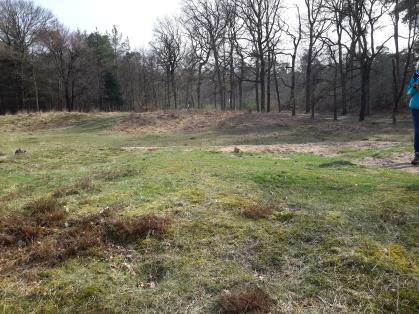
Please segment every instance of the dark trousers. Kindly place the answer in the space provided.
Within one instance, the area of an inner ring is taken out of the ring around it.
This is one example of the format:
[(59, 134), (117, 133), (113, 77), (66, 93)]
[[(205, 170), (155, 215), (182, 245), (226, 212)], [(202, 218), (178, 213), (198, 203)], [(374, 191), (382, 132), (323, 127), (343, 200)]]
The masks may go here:
[(414, 146), (416, 154), (419, 156), (419, 109), (413, 109), (412, 111), (414, 126), (415, 137), (414, 142)]

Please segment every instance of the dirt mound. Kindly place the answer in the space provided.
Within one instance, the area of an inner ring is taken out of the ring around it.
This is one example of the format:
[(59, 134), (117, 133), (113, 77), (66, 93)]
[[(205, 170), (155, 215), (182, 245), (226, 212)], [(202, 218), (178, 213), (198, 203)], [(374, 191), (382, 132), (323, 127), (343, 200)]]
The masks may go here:
[(169, 133), (175, 131), (183, 131), (204, 130), (216, 127), (225, 120), (242, 114), (243, 113), (231, 112), (204, 111), (200, 112), (196, 111), (168, 111), (165, 112), (132, 113), (115, 126), (114, 126), (113, 130), (134, 133), (138, 132), (153, 133)]
[[(374, 130), (379, 131), (394, 130), (394, 126), (389, 118), (375, 117), (363, 123), (358, 122), (357, 117), (351, 116), (341, 117), (339, 121), (335, 121), (328, 116), (322, 115), (318, 115), (314, 121), (307, 115), (302, 114), (291, 118), (288, 112), (278, 113), (273, 112), (269, 113), (255, 113), (226, 111), (228, 112), (211, 111), (185, 110), (183, 111), (163, 111), (143, 113), (133, 113), (127, 116), (117, 123), (112, 129), (115, 131), (119, 131), (131, 133), (142, 133), (161, 134), (186, 131), (204, 131), (211, 130), (215, 131), (240, 129), (247, 130), (266, 130), (278, 127), (288, 128), (292, 129), (297, 125), (301, 128), (321, 134), (354, 133), (361, 134), (365, 134)], [(401, 119), (396, 127), (404, 126), (409, 118)]]
[(79, 113), (57, 112), (50, 112), (48, 113), (36, 113), (12, 115), (0, 116), (0, 121), (1, 129), (11, 132), (16, 131), (31, 132), (35, 131), (62, 128), (72, 126), (82, 121), (91, 119), (95, 117), (95, 114), (87, 113)]
[[(323, 133), (344, 132), (352, 132), (361, 133), (365, 131), (394, 129), (390, 119), (385, 117), (375, 117), (360, 124), (355, 116), (340, 117), (337, 122), (326, 115), (317, 115), (316, 119), (312, 120), (309, 115), (301, 114), (296, 117), (290, 117), (289, 112), (275, 113), (252, 113), (240, 111), (226, 111), (180, 110), (178, 111), (161, 111), (141, 113), (79, 113), (57, 112), (24, 114), (0, 116), (0, 130), (30, 132), (35, 131), (70, 127), (86, 122), (98, 123), (106, 121), (106, 127), (113, 131), (120, 131), (130, 133), (138, 133), (163, 134), (175, 132), (235, 129), (268, 129), (272, 127), (293, 127), (297, 125), (305, 129)], [(404, 125), (410, 118), (401, 116), (398, 125)]]

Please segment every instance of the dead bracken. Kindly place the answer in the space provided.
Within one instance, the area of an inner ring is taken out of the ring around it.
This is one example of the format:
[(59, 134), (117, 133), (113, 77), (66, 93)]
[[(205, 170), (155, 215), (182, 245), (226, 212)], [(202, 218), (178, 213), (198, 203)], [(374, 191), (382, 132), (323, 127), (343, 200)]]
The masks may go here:
[(70, 258), (82, 256), (96, 256), (103, 253), (107, 245), (113, 242), (122, 244), (129, 243), (151, 236), (161, 238), (167, 233), (170, 223), (168, 218), (151, 214), (136, 218), (128, 219), (116, 217), (116, 213), (122, 210), (121, 206), (107, 208), (96, 214), (85, 217), (70, 219), (62, 204), (53, 197), (39, 199), (24, 206), (23, 210), (18, 213), (4, 217), (0, 223), (0, 245), (6, 252), (7, 259), (13, 259), (13, 263), (21, 265), (40, 264), (54, 265)]
[(18, 244), (28, 244), (45, 234), (46, 230), (29, 219), (26, 215), (16, 214), (12, 216), (7, 216), (3, 218), (0, 224), (0, 247), (4, 247), (13, 245)]
[(7, 215), (3, 217), (0, 223), (0, 246), (9, 246), (17, 244), (21, 245), (30, 243), (50, 233), (52, 228), (55, 227), (62, 226), (64, 221), (68, 215), (64, 208), (64, 204), (53, 197), (44, 197), (31, 202), (24, 206), (22, 210), (11, 215)]
[(65, 203), (62, 202), (53, 196), (41, 198), (29, 203), (23, 207), (23, 213), (28, 220), (34, 221), (37, 225), (43, 227), (50, 226), (56, 226), (61, 224), (65, 220), (68, 215), (64, 207)]
[(222, 292), (219, 298), (219, 302), (221, 313), (229, 314), (250, 313), (250, 312), (257, 313), (268, 313), (271, 308), (273, 304), (273, 301), (265, 291), (260, 288), (246, 287), (248, 288), (244, 288), (232, 291), (227, 290)]

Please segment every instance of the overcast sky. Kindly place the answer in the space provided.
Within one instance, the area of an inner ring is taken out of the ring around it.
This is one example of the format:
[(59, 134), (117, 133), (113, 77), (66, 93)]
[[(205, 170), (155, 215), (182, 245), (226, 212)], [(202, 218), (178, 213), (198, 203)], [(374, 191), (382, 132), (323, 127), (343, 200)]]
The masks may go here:
[(131, 48), (139, 48), (147, 46), (152, 37), (152, 31), (157, 18), (179, 13), (181, 4), (181, 1), (175, 0), (34, 0), (40, 5), (51, 10), (57, 16), (61, 23), (73, 30), (85, 30), (89, 32), (94, 31), (97, 27), (100, 32), (110, 31), (115, 24), (124, 35), (129, 37), (131, 44)]
[[(179, 14), (182, 0), (33, 0), (38, 4), (49, 9), (57, 16), (61, 23), (73, 30), (78, 30), (92, 32), (97, 28), (101, 32), (111, 31), (113, 24), (117, 26), (124, 36), (128, 36), (131, 44), (132, 49), (147, 47), (152, 38), (152, 31), (157, 19), (161, 17), (175, 15)], [(388, 17), (384, 23), (388, 27), (383, 30), (377, 32), (377, 44), (384, 41), (391, 32), (390, 21)], [(299, 2), (303, 14), (304, 9), (303, 0), (284, 0), (283, 3), (291, 7)], [(295, 20), (294, 14), (290, 11), (286, 11), (290, 16), (285, 18), (286, 21)], [(393, 47), (393, 42), (391, 41), (387, 43), (391, 50)], [(406, 28), (401, 27), (402, 36)]]

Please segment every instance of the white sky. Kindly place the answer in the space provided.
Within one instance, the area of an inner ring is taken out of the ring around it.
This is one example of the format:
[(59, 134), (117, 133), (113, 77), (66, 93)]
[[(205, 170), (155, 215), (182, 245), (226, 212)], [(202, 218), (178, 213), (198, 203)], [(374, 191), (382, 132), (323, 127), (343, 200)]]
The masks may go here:
[[(49, 9), (57, 16), (61, 23), (73, 30), (78, 30), (92, 32), (97, 28), (101, 32), (111, 31), (113, 24), (117, 26), (119, 31), (123, 33), (124, 37), (128, 36), (131, 44), (132, 49), (147, 47), (152, 38), (152, 34), (153, 28), (158, 18), (180, 14), (182, 0), (34, 0), (38, 4)], [(384, 41), (388, 37), (391, 32), (391, 21), (388, 19), (383, 23), (388, 26), (384, 30), (377, 32), (377, 44)], [(304, 2), (301, 0), (284, 0), (283, 2), (286, 6), (293, 7), (297, 2), (300, 6), (301, 12), (304, 16)], [(284, 19), (289, 22), (295, 20), (295, 13), (291, 10), (286, 12), (290, 15)], [(394, 46), (391, 40), (387, 45), (392, 50)], [(405, 32), (405, 28), (401, 27), (401, 36)]]
[(115, 24), (125, 37), (128, 36), (131, 44), (131, 48), (137, 48), (146, 47), (152, 38), (152, 31), (157, 18), (180, 13), (181, 0), (35, 0), (36, 3), (51, 10), (61, 23), (73, 30), (79, 29), (82, 31), (92, 32), (97, 28), (100, 32), (110, 31)]

